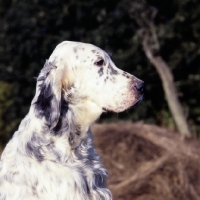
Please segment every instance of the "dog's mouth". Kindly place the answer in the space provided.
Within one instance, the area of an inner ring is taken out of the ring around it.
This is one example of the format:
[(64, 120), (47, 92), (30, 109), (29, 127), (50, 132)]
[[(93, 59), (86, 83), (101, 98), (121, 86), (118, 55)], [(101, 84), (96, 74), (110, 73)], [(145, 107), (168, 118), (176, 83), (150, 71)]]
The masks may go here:
[(102, 110), (106, 112), (115, 112), (113, 111), (112, 110), (105, 107), (103, 107)]
[(102, 110), (105, 112), (114, 112), (119, 113), (117, 112), (122, 112), (127, 109), (131, 107), (135, 107), (136, 106), (140, 103), (141, 103), (141, 102), (143, 99), (144, 95), (142, 93), (137, 100), (132, 103), (128, 104), (130, 105), (126, 107), (127, 106), (122, 106), (115, 109), (114, 109), (107, 107), (102, 107)]
[(144, 97), (144, 95), (142, 93), (139, 98), (137, 100), (132, 106), (134, 106), (134, 107), (141, 103)]

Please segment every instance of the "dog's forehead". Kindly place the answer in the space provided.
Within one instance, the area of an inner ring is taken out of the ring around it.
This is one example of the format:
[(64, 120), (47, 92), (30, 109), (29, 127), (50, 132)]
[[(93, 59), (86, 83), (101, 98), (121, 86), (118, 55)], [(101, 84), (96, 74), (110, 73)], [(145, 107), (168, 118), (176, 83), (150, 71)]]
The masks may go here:
[(80, 43), (76, 45), (74, 45), (73, 50), (74, 52), (79, 54), (80, 55), (84, 55), (82, 56), (87, 55), (88, 57), (88, 55), (92, 56), (99, 55), (103, 55), (106, 53), (103, 50), (96, 46), (91, 44), (84, 43)]

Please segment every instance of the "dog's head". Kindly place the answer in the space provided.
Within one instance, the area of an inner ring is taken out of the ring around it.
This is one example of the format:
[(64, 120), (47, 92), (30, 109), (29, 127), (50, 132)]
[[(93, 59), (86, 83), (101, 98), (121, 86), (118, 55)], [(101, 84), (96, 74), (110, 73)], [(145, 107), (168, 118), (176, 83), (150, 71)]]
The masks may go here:
[(117, 112), (121, 112), (142, 100), (143, 94), (143, 82), (134, 76), (117, 68), (107, 53), (94, 45), (75, 42), (70, 42), (66, 41), (58, 45), (43, 68), (38, 78), (37, 89), (36, 95), (33, 101), (37, 108), (40, 115), (44, 115), (51, 125), (55, 126), (61, 113), (63, 110), (63, 103), (68, 107), (72, 106), (75, 109), (77, 109), (81, 112), (85, 111), (85, 116), (81, 116), (86, 119), (89, 112), (91, 123), (99, 117), (102, 112), (110, 111)]

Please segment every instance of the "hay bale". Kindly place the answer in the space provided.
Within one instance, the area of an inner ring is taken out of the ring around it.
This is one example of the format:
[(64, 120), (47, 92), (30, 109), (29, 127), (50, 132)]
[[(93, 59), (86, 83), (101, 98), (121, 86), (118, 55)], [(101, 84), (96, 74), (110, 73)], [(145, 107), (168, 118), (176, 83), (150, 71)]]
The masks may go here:
[(98, 152), (102, 156), (102, 161), (108, 170), (109, 176), (107, 183), (113, 194), (113, 199), (118, 200), (184, 200), (195, 200), (200, 199), (200, 144), (194, 139), (186, 139), (177, 133), (168, 131), (162, 128), (156, 126), (139, 123), (134, 124), (130, 123), (120, 123), (118, 124), (97, 124), (93, 126), (92, 130), (94, 134), (94, 138), (95, 146)]

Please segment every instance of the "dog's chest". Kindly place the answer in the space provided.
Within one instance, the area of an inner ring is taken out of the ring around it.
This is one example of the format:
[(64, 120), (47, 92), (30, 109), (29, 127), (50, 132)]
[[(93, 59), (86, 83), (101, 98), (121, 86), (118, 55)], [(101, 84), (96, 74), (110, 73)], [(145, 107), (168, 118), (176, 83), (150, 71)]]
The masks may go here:
[[(110, 199), (110, 193), (105, 187), (105, 183), (106, 171), (102, 166), (98, 155), (94, 149), (91, 136), (82, 141), (78, 147), (71, 151), (63, 162), (57, 160), (43, 159), (42, 161), (38, 161), (35, 157), (26, 156), (13, 151), (8, 144), (7, 150), (4, 153), (4, 158), (1, 166), (2, 168), (0, 174), (0, 183), (2, 183), (0, 189), (0, 197), (6, 197), (6, 199), (13, 199), (22, 200), (26, 199), (33, 200), (41, 199), (54, 200), (77, 200), (102, 199), (102, 194), (107, 197), (106, 199)], [(12, 151), (12, 155), (7, 152)]]
[[(88, 180), (92, 178), (88, 176), (80, 170), (81, 168), (80, 166), (72, 165), (63, 165), (50, 161), (44, 161), (41, 163), (37, 163), (33, 160), (26, 159), (29, 162), (24, 162), (22, 166), (18, 166), (18, 169), (12, 169), (14, 170), (5, 172), (0, 178), (1, 183), (0, 193), (0, 197), (6, 197), (6, 199), (13, 199), (19, 200), (32, 199), (57, 200), (75, 200), (73, 199), (81, 200), (86, 199), (91, 199), (88, 188)], [(4, 168), (8, 166), (2, 164), (2, 170), (5, 171)], [(88, 174), (92, 174), (92, 172)]]
[[(44, 167), (45, 169), (43, 173), (39, 176), (38, 185), (36, 188), (38, 195), (40, 198), (38, 199), (45, 199), (48, 197), (51, 199), (58, 199), (62, 200), (67, 199), (71, 200), (72, 199), (89, 199), (89, 197), (87, 193), (86, 185), (86, 181), (88, 177), (84, 177), (86, 176), (80, 172), (80, 167), (77, 166), (61, 165), (57, 163), (53, 164), (52, 163), (50, 164), (47, 162)], [(54, 198), (51, 198), (53, 194)]]

